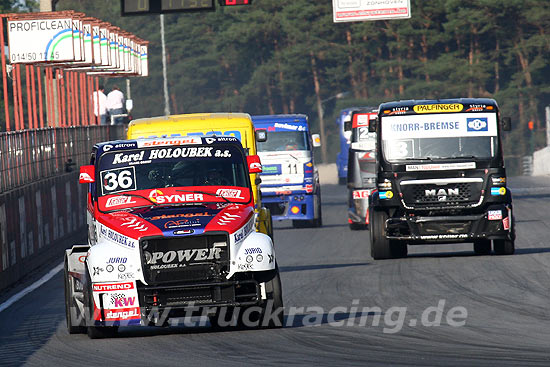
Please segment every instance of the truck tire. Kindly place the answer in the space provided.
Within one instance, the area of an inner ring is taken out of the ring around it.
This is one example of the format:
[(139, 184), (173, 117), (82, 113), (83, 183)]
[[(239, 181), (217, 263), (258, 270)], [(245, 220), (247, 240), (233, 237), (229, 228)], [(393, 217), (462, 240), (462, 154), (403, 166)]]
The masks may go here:
[(107, 326), (95, 326), (94, 323), (93, 316), (94, 308), (93, 304), (92, 287), (91, 277), (88, 270), (87, 264), (85, 264), (85, 277), (86, 281), (83, 287), (84, 295), (84, 303), (85, 317), (87, 324), (87, 334), (90, 339), (97, 339), (114, 337), (118, 330), (118, 326), (105, 327)]
[(476, 255), (487, 255), (491, 253), (491, 241), (489, 240), (475, 240), (474, 243), (474, 251)]
[(316, 219), (313, 219), (312, 224), (313, 227), (322, 227), (323, 223), (322, 218), (322, 211), (321, 196), (319, 193), (317, 203), (315, 210), (318, 215)]
[(387, 259), (392, 258), (391, 246), (390, 241), (386, 238), (385, 229), (385, 223), (388, 218), (387, 212), (382, 211), (372, 210), (371, 213), (370, 231), (371, 253), (371, 257), (376, 260)]
[[(68, 260), (67, 255), (65, 255), (64, 262), (64, 280), (65, 308), (67, 328), (69, 334), (85, 334), (87, 330), (84, 324), (84, 319), (83, 315), (80, 315), (80, 312), (74, 300), (73, 288), (72, 284), (72, 280), (68, 272)], [(77, 324), (75, 323), (79, 320)]]
[[(266, 283), (267, 300), (263, 307), (260, 326), (262, 328), (282, 328), (284, 325), (284, 310), (282, 294), (282, 287), (278, 267), (276, 267), (276, 272), (274, 277)], [(276, 312), (276, 316), (272, 319), (271, 315)]]
[(514, 254), (515, 250), (515, 241), (506, 239), (503, 239), (499, 240), (495, 240), (493, 241), (494, 251), (496, 255), (510, 255)]
[(347, 182), (347, 178), (345, 177), (339, 177), (338, 180), (338, 184), (341, 185), (345, 185)]

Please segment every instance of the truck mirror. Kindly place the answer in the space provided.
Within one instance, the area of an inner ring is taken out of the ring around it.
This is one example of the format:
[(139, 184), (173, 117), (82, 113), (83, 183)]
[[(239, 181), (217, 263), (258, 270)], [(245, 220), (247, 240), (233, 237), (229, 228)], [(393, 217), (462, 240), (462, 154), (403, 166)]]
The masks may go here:
[(263, 142), (267, 141), (267, 130), (263, 129), (259, 129), (255, 131), (255, 137), (257, 142)]
[(86, 165), (80, 167), (79, 183), (91, 183), (95, 182), (95, 173), (94, 166), (92, 165)]
[(260, 159), (258, 155), (250, 155), (246, 157), (249, 170), (249, 173), (260, 173), (262, 172), (262, 168)]
[(352, 129), (352, 121), (345, 121), (344, 124), (344, 131), (351, 131)]
[(312, 142), (314, 147), (319, 147), (321, 146), (321, 142), (320, 135), (318, 134), (312, 134)]
[(511, 131), (511, 118), (509, 117), (502, 117), (501, 120), (501, 126), (504, 132), (505, 131)]
[(130, 112), (133, 108), (133, 100), (131, 99), (127, 99), (125, 102), (125, 107), (128, 112)]
[(376, 128), (378, 123), (378, 117), (377, 117), (374, 119), (369, 120), (369, 124), (368, 129), (369, 132), (376, 132)]

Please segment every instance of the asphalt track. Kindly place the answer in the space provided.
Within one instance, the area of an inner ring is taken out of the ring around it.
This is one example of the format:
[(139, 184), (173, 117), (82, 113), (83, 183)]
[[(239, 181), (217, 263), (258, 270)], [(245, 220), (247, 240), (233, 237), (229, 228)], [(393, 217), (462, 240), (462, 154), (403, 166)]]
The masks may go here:
[[(276, 253), (281, 272), (288, 325), (284, 329), (216, 331), (208, 326), (156, 328), (136, 327), (120, 331), (116, 338), (92, 341), (85, 335), (69, 335), (65, 328), (62, 273), (0, 313), (0, 364), (39, 366), (168, 366), (315, 365), (319, 366), (372, 365), (517, 366), (550, 365), (550, 177), (528, 178), (511, 178), (517, 229), (516, 254), (509, 256), (474, 256), (471, 244), (409, 247), (409, 258), (374, 262), (369, 255), (368, 231), (349, 231), (346, 223), (345, 190), (343, 186), (327, 185), (323, 187), (324, 228), (318, 229), (292, 229), (285, 221), (276, 225)], [(442, 311), (441, 324), (436, 326), (437, 305)], [(450, 310), (460, 317), (447, 320)], [(401, 316), (404, 320), (402, 329), (398, 321)], [(452, 325), (465, 320), (464, 326)]]

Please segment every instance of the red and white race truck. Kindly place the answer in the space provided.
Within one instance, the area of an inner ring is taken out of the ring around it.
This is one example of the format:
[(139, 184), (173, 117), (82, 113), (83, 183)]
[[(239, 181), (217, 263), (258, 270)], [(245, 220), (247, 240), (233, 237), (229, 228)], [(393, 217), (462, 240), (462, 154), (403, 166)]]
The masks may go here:
[(209, 317), (211, 324), (221, 326), (225, 323), (264, 327), (282, 326), (284, 312), (281, 285), (272, 241), (269, 236), (255, 231), (255, 213), (249, 173), (262, 172), (259, 156), (246, 156), (239, 141), (232, 137), (187, 137), (163, 139), (144, 139), (106, 142), (94, 145), (90, 165), (80, 167), (80, 182), (89, 184), (87, 201), (88, 245), (74, 245), (65, 255), (65, 296), (67, 325), (70, 333), (87, 332), (91, 338), (111, 336), (122, 325), (168, 325), (168, 320), (199, 314)]

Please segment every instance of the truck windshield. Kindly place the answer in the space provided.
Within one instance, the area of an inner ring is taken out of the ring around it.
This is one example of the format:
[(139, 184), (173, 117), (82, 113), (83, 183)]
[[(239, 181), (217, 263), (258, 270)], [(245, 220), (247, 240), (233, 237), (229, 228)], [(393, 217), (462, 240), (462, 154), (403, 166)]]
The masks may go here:
[(436, 114), (393, 116), (382, 116), (381, 121), (381, 131), (383, 154), (384, 158), (388, 161), (438, 159), (461, 158), (473, 157), (482, 159), (494, 157), (497, 151), (498, 146), (496, 113), (457, 113), (455, 114)]
[(306, 131), (269, 131), (267, 141), (258, 143), (257, 146), (258, 150), (262, 152), (279, 151), (305, 150), (309, 150), (308, 136)]
[(97, 177), (99, 204), (104, 204), (103, 208), (109, 210), (114, 208), (109, 203), (120, 203), (141, 205), (180, 203), (198, 201), (228, 201), (222, 199), (230, 197), (232, 202), (248, 202), (250, 198), (250, 190), (246, 172), (243, 153), (236, 147), (231, 145), (219, 147), (195, 145), (197, 146), (168, 146), (109, 152), (102, 154), (98, 163), (99, 173)]

